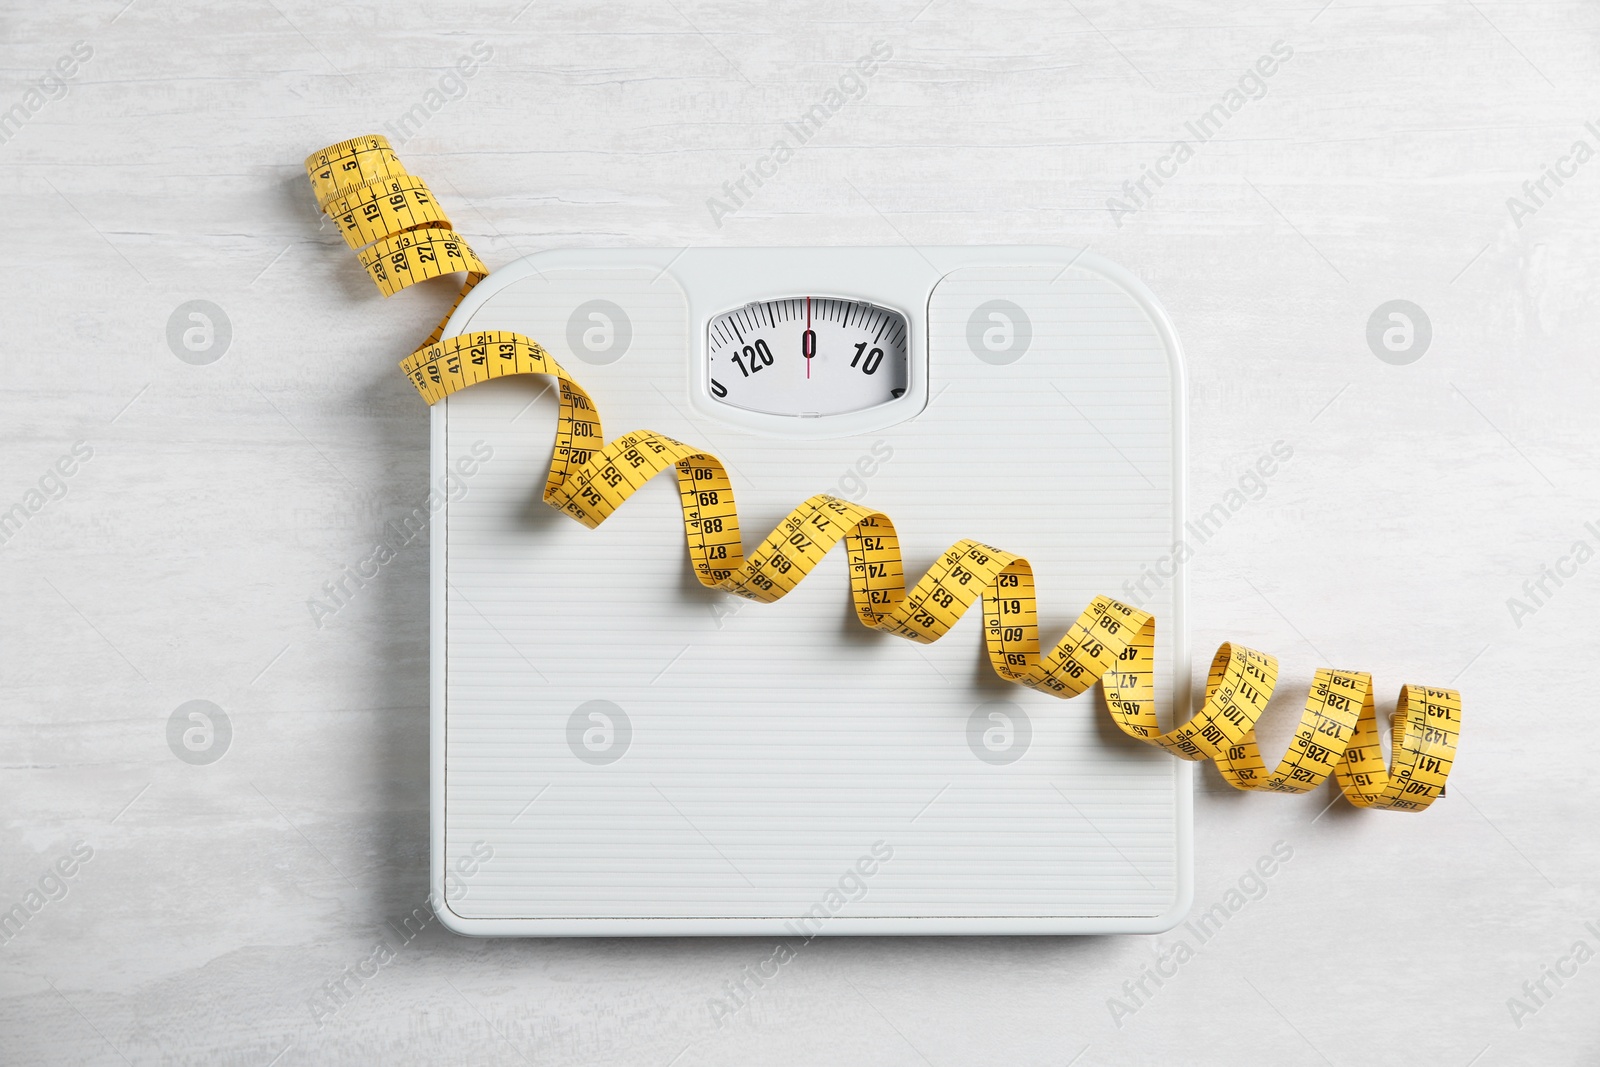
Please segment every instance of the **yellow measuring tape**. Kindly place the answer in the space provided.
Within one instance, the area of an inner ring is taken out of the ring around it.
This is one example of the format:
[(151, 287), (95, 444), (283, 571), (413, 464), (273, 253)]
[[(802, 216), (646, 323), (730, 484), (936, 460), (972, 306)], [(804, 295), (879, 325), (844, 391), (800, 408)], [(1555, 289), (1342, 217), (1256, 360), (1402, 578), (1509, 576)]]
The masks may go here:
[[(1155, 620), (1151, 615), (1104, 596), (1096, 597), (1052, 650), (1041, 655), (1033, 572), (1026, 558), (967, 539), (945, 551), (908, 593), (896, 529), (886, 514), (824, 494), (812, 496), (791, 512), (748, 556), (744, 551), (730, 478), (716, 455), (651, 430), (633, 431), (606, 444), (596, 404), (542, 346), (527, 337), (500, 330), (441, 338), (449, 312), (425, 343), (400, 365), (429, 405), (473, 384), (511, 375), (550, 374), (560, 385), (560, 413), (543, 501), (594, 529), (648, 480), (671, 467), (677, 479), (690, 558), (700, 583), (760, 602), (776, 602), (798, 585), (836, 543), (844, 542), (855, 611), (862, 625), (927, 644), (937, 640), (981, 597), (990, 666), (1004, 679), (1063, 698), (1075, 697), (1100, 681), (1110, 714), (1124, 733), (1188, 760), (1213, 760), (1227, 783), (1241, 790), (1305, 793), (1334, 774), (1345, 797), (1356, 806), (1418, 812), (1443, 795), (1460, 731), (1460, 694), (1454, 690), (1405, 685), (1392, 718), (1392, 766), (1384, 765), (1369, 673), (1318, 668), (1289, 752), (1269, 773), (1253, 731), (1274, 690), (1278, 668), (1274, 656), (1225, 643), (1212, 660), (1201, 711), (1172, 731), (1161, 731), (1154, 707)], [(466, 272), (466, 284), (450, 310), (489, 272), (447, 220), (424, 181), (406, 172), (385, 137), (365, 136), (337, 143), (308, 157), (305, 165), (318, 201), (386, 297), (425, 279)]]

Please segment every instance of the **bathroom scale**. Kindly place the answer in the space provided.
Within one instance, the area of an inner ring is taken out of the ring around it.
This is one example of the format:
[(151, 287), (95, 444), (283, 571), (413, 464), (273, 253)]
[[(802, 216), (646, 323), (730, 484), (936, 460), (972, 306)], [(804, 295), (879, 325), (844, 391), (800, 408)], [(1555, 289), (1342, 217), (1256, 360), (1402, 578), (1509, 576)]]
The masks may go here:
[[(1068, 701), (1001, 681), (985, 658), (982, 612), (970, 610), (945, 638), (923, 646), (858, 624), (842, 546), (775, 604), (754, 603), (700, 586), (689, 566), (675, 479), (658, 476), (593, 531), (541, 503), (559, 400), (550, 378), (517, 375), (455, 393), (431, 407), (431, 483), (448, 487), (431, 521), (431, 882), (442, 921), (457, 933), (487, 936), (1017, 934), (1161, 932), (1184, 916), (1191, 900), (1191, 765), (1119, 733), (1097, 687)], [(603, 416), (607, 437), (647, 427), (716, 453), (731, 477), (746, 545), (754, 544), (805, 498), (824, 492), (892, 515), (910, 583), (963, 537), (1027, 557), (1037, 577), (1040, 633), (1048, 648), (1097, 594), (1117, 596), (1178, 541), (1184, 508), (1185, 387), (1180, 346), (1168, 318), (1143, 283), (1100, 256), (1070, 247), (906, 247), (598, 249), (542, 252), (495, 271), (466, 295), (443, 334), (509, 330), (536, 339), (582, 383)], [(1189, 715), (1182, 566), (1140, 605), (1157, 617), (1157, 698), (1169, 722)]]

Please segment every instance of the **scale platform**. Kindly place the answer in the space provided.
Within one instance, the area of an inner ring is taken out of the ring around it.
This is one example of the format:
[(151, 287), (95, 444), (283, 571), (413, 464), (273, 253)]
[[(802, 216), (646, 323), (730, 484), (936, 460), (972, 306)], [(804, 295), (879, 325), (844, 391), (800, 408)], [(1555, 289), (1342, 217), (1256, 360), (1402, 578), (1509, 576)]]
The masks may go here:
[[(669, 472), (649, 483), (595, 531), (541, 503), (558, 406), (549, 378), (501, 378), (454, 394), (431, 409), (432, 484), (451, 487), (431, 526), (432, 884), (441, 920), (457, 933), (491, 936), (1158, 933), (1180, 920), (1191, 902), (1191, 766), (1117, 732), (1096, 689), (1067, 702), (1002, 681), (989, 668), (976, 605), (943, 640), (927, 646), (863, 628), (855, 619), (842, 546), (782, 601), (761, 605), (700, 586), (689, 566), (676, 483)], [(529, 257), (489, 276), (462, 303), (445, 331), (515, 330), (542, 343), (594, 397), (608, 438), (646, 427), (713, 451), (730, 471), (747, 548), (807, 497), (823, 491), (889, 513), (899, 531), (909, 585), (952, 543), (969, 537), (1028, 557), (1038, 579), (1040, 633), (1048, 648), (1098, 593), (1117, 597), (1180, 539), (1184, 495), (1185, 387), (1178, 338), (1152, 294), (1129, 273), (1086, 251), (1040, 247), (563, 250)], [(1140, 605), (1158, 617), (1157, 693), (1164, 718), (1188, 715), (1188, 670), (1181, 571)]]

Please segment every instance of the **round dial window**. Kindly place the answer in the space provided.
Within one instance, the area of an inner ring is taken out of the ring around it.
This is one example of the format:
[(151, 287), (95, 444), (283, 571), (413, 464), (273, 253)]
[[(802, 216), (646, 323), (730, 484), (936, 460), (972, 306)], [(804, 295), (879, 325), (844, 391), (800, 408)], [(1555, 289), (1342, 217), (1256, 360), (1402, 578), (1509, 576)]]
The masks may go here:
[(902, 397), (908, 387), (908, 325), (904, 314), (865, 301), (826, 297), (798, 296), (755, 302), (712, 318), (707, 330), (707, 387), (715, 401), (754, 412), (801, 417), (841, 414), (879, 406)]

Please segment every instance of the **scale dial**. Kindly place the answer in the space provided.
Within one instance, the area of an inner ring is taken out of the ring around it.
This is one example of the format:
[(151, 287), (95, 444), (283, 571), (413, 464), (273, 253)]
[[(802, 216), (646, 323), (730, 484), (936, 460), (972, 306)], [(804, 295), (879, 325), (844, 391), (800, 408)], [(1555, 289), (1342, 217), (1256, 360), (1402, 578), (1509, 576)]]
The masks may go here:
[(799, 296), (758, 301), (713, 317), (708, 326), (706, 387), (714, 401), (753, 412), (796, 417), (815, 417), (859, 411), (883, 405), (903, 396), (908, 386), (908, 323), (903, 313), (864, 301), (829, 297)]

